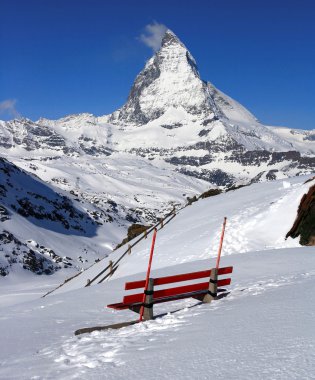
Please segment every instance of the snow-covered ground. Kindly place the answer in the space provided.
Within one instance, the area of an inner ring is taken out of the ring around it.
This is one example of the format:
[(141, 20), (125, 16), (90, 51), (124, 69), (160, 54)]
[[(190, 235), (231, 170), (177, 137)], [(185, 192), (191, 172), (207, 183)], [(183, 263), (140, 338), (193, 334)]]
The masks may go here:
[[(145, 274), (122, 278), (103, 284), (37, 300), (2, 309), (0, 313), (0, 332), (2, 340), (0, 355), (0, 379), (126, 379), (136, 376), (149, 376), (153, 379), (181, 378), (186, 379), (314, 379), (314, 321), (315, 281), (314, 248), (293, 248), (227, 256), (223, 258), (222, 265), (233, 265), (231, 292), (228, 297), (208, 305), (189, 299), (155, 306), (155, 320), (117, 330), (109, 330), (75, 337), (72, 333), (78, 328), (96, 325), (102, 325), (135, 319), (137, 315), (129, 311), (114, 311), (103, 307), (107, 304), (120, 300), (123, 294), (123, 285), (126, 280), (143, 278)], [(153, 276), (187, 272), (213, 266), (215, 261), (209, 259), (153, 271)]]
[[(284, 236), (294, 220), (300, 198), (315, 181), (304, 184), (307, 177), (300, 177), (289, 180), (258, 184), (197, 202), (184, 209), (158, 233), (152, 273), (152, 277), (202, 270), (214, 266), (223, 216), (229, 217), (221, 266), (234, 265), (229, 296), (207, 305), (190, 298), (154, 306), (155, 320), (117, 330), (111, 330), (78, 336), (73, 334), (76, 329), (90, 326), (103, 325), (136, 319), (138, 315), (130, 311), (116, 311), (106, 308), (107, 304), (121, 301), (125, 282), (144, 278), (151, 238), (144, 240), (123, 260), (111, 280), (98, 285), (82, 288), (85, 272), (49, 296), (30, 300), (10, 306), (8, 297), (0, 297), (0, 335), (3, 343), (0, 350), (0, 379), (126, 379), (137, 376), (159, 379), (179, 378), (188, 379), (311, 379), (315, 377), (314, 334), (315, 248), (299, 246), (296, 240), (284, 240)], [(100, 270), (101, 262), (92, 267), (95, 273)], [(112, 256), (113, 260), (121, 254), (118, 249)]]

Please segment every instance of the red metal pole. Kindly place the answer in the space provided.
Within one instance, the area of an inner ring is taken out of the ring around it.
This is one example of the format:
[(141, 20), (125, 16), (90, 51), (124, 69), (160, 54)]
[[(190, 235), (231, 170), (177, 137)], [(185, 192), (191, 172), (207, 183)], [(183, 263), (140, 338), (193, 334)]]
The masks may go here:
[(218, 254), (216, 264), (216, 269), (219, 269), (220, 260), (222, 249), (223, 241), (224, 237), (225, 229), (227, 219), (225, 216), (224, 219), (222, 230), (220, 242)]
[[(143, 298), (143, 304), (145, 301), (146, 296), (145, 292), (147, 291), (149, 280), (151, 268), (152, 261), (153, 257), (155, 242), (157, 233), (157, 229), (155, 227), (152, 241), (150, 255), (147, 271)], [(140, 315), (139, 320), (141, 323), (143, 316), (144, 310), (144, 306), (142, 305), (140, 311)]]

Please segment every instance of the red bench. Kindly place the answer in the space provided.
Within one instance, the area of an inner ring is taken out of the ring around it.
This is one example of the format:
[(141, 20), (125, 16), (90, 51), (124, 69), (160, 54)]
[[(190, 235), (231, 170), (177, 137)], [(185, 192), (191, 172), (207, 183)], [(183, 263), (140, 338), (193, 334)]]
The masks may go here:
[[(143, 318), (144, 320), (153, 319), (153, 305), (159, 303), (177, 300), (192, 297), (209, 304), (213, 299), (217, 298), (217, 293), (226, 291), (219, 288), (231, 284), (231, 278), (218, 279), (218, 275), (224, 275), (232, 273), (234, 267), (223, 267), (225, 268), (214, 269), (201, 271), (158, 278), (150, 278), (147, 291), (140, 293), (123, 296), (123, 302), (107, 305), (107, 307), (118, 310), (129, 309), (138, 313), (139, 313), (142, 306), (144, 307)], [(165, 289), (155, 290), (155, 287), (168, 284), (194, 280), (207, 277), (210, 279), (206, 282), (187, 285)], [(125, 285), (125, 290), (131, 290), (145, 287), (145, 280), (139, 280), (141, 281), (127, 282)], [(145, 301), (143, 304), (144, 295), (145, 293)]]

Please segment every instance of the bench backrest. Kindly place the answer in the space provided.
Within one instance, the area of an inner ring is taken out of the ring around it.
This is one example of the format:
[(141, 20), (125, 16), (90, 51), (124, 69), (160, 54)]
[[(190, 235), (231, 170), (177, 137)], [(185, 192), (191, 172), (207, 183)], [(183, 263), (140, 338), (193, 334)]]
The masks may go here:
[[(193, 272), (189, 273), (176, 275), (157, 278), (154, 278), (154, 286), (162, 285), (179, 282), (193, 280), (207, 277), (210, 278), (211, 270), (205, 270), (203, 271)], [(129, 290), (141, 288), (145, 288), (145, 280), (138, 281), (128, 282), (125, 284), (125, 290)], [(229, 274), (233, 272), (233, 266), (228, 267), (220, 268), (218, 270), (218, 275)]]
[[(157, 290), (153, 292), (153, 298), (156, 299), (175, 296), (187, 293), (190, 293), (207, 290), (209, 286), (209, 281), (201, 283), (195, 284), (176, 287), (167, 289)], [(157, 278), (153, 278), (154, 286), (163, 285), (185, 281), (193, 280), (208, 277), (206, 278), (210, 278), (211, 270), (202, 271), (189, 273)], [(143, 302), (143, 293), (137, 293), (139, 294), (126, 295), (123, 299), (123, 304)], [(138, 281), (128, 282), (125, 285), (125, 290), (129, 290), (141, 288), (145, 288), (145, 280)], [(233, 267), (218, 268), (218, 275), (223, 275), (232, 273)], [(230, 285), (231, 281), (230, 277), (225, 279), (218, 280), (217, 287)]]

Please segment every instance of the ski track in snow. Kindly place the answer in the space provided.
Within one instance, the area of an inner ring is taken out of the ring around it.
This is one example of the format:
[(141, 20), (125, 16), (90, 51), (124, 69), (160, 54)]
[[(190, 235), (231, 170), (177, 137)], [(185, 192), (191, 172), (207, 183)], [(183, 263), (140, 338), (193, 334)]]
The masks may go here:
[[(303, 284), (307, 280), (315, 277), (315, 270), (298, 274), (281, 276), (277, 279), (271, 278), (266, 278), (257, 282), (252, 282), (231, 287), (231, 292), (227, 297), (216, 301), (210, 305), (206, 305), (191, 299), (182, 300), (175, 303), (168, 303), (162, 306), (162, 313), (172, 309), (177, 311), (158, 317), (154, 320), (116, 330), (110, 330), (102, 332), (98, 331), (68, 339), (59, 347), (49, 347), (41, 351), (40, 355), (48, 357), (55, 362), (59, 371), (64, 379), (91, 378), (99, 378), (98, 376), (90, 377), (89, 370), (98, 368), (102, 370), (112, 370), (108, 374), (109, 378), (116, 376), (115, 367), (122, 367), (127, 364), (131, 357), (135, 357), (137, 365), (141, 366), (141, 352), (161, 350), (161, 342), (176, 342), (180, 334), (184, 332), (187, 327), (197, 323), (199, 319), (205, 320), (208, 313), (217, 310), (225, 313), (232, 309), (235, 303), (247, 297), (253, 297), (272, 292), (281, 287)], [(295, 351), (292, 346), (287, 346), (287, 352), (282, 353), (283, 357), (273, 358), (265, 351), (262, 360), (265, 364), (270, 360), (278, 360), (287, 362), (288, 370), (281, 368), (273, 374), (272, 379), (297, 379), (292, 367), (292, 363), (295, 359), (293, 352)], [(305, 343), (301, 339), (300, 346), (295, 341), (296, 358), (300, 357), (305, 351)], [(266, 379), (270, 371), (267, 365), (265, 370), (257, 378)], [(244, 374), (244, 378), (251, 378), (248, 374)], [(283, 347), (279, 345), (279, 351), (283, 351)], [(161, 378), (153, 374), (151, 378)], [(199, 378), (208, 379), (207, 375)], [(236, 346), (232, 351), (237, 350)]]

